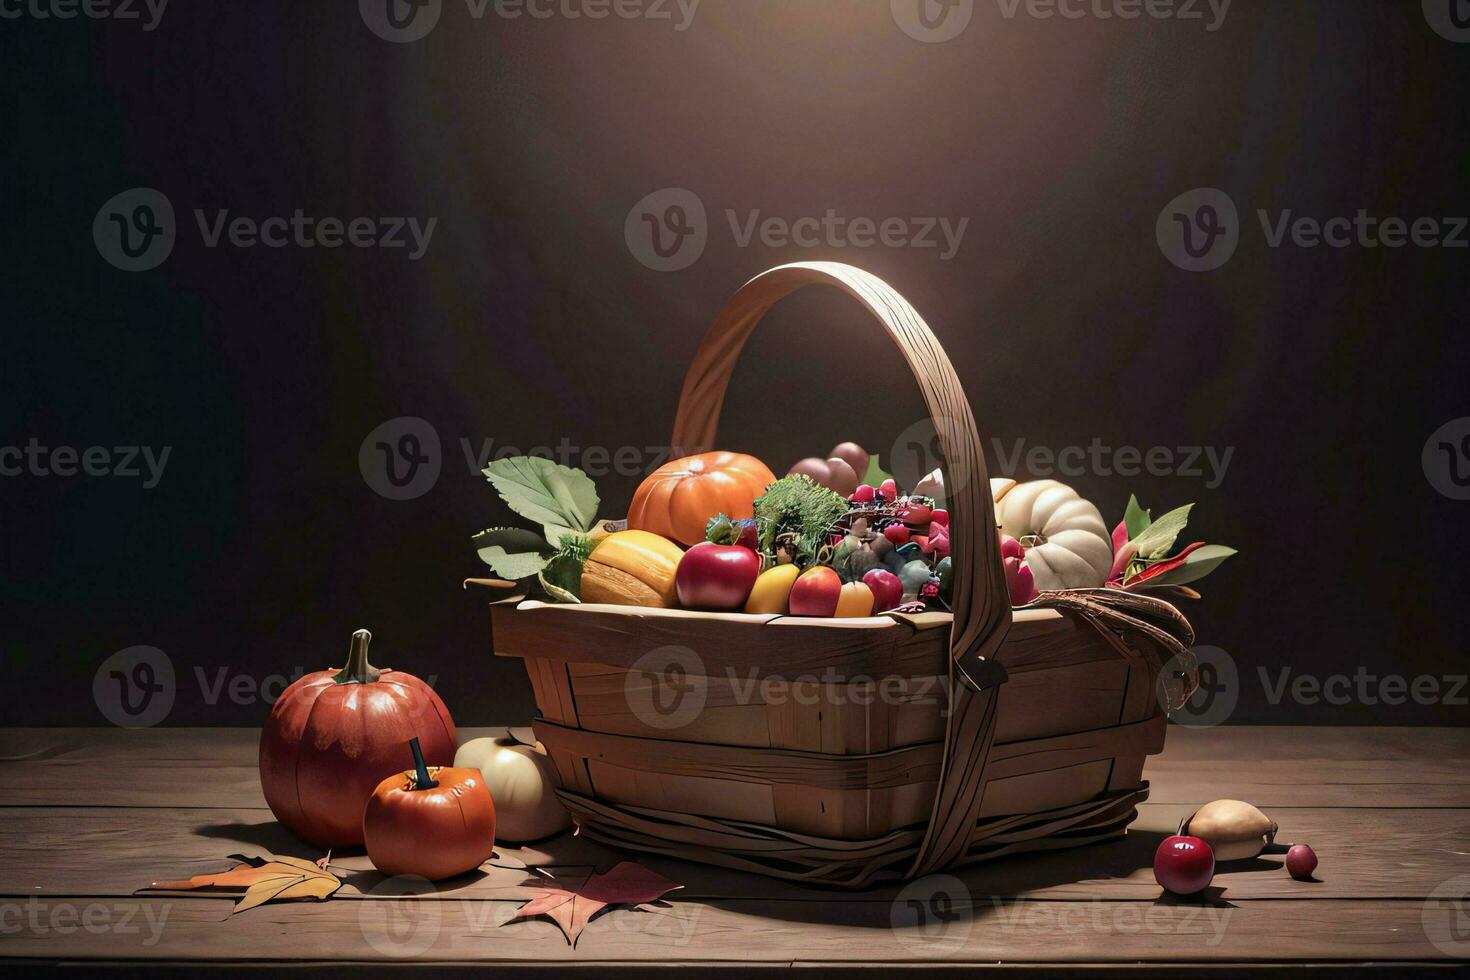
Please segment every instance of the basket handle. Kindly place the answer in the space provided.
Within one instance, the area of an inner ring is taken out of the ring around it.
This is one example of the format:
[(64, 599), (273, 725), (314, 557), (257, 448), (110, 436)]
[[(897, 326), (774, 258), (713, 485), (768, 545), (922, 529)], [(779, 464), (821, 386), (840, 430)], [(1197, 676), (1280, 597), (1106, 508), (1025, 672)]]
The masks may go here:
[(724, 396), (739, 354), (758, 322), (775, 303), (797, 289), (814, 284), (835, 285), (857, 299), (894, 340), (919, 385), (937, 433), (943, 458), (949, 507), (952, 515), (950, 544), (954, 567), (950, 655), (966, 684), (976, 691), (992, 687), (1004, 679), (1004, 671), (991, 657), (1009, 629), (1011, 608), (1000, 557), (995, 515), (984, 458), (971, 409), (949, 359), (921, 317), (901, 295), (878, 278), (847, 264), (828, 262), (802, 262), (775, 267), (751, 279), (731, 296), (698, 348), (683, 384), (671, 442), (678, 456), (712, 449)]

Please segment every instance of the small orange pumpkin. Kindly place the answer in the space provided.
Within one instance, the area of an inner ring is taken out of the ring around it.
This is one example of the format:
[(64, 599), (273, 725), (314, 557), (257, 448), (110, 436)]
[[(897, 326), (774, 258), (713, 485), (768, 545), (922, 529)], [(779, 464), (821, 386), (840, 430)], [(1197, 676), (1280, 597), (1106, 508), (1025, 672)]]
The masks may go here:
[(721, 512), (733, 519), (753, 518), (753, 503), (776, 478), (769, 468), (752, 455), (715, 451), (677, 459), (662, 465), (646, 478), (635, 493), (628, 517), (628, 527), (662, 535), (687, 547), (705, 540), (707, 522)]

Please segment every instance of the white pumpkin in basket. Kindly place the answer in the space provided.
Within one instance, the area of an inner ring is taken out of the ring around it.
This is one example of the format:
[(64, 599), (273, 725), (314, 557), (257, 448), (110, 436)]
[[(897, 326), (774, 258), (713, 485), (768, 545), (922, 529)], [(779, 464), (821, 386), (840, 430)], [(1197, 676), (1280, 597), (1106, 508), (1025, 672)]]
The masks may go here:
[(1097, 507), (1079, 496), (1073, 488), (1054, 480), (1037, 480), (1010, 485), (1000, 493), (995, 506), (998, 524), (1003, 532), (1019, 541), (1026, 550), (1026, 560), (1038, 590), (1093, 588), (1104, 586), (1113, 561), (1113, 550), (1111, 536)]

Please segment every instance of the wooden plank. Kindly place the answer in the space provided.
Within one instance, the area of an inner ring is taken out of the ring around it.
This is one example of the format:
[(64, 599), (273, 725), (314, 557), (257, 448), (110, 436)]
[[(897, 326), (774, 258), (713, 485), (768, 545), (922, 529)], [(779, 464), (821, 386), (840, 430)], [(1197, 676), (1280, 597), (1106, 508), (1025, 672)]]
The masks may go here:
[(554, 924), (546, 921), (510, 922), (516, 902), (379, 899), (269, 905), (232, 918), (230, 901), (195, 898), (70, 899), (27, 898), (0, 905), (18, 929), (0, 935), (0, 953), (6, 956), (77, 961), (96, 959), (152, 961), (311, 962), (334, 960), (531, 963), (593, 960), (617, 963), (777, 963), (808, 966), (883, 962), (965, 964), (1068, 963), (1162, 961), (1175, 964), (1304, 961), (1449, 961), (1457, 948), (1445, 941), (1462, 909), (1441, 905), (1363, 900), (1212, 903), (994, 901), (974, 894), (941, 905), (930, 882), (896, 901), (849, 901), (824, 905), (776, 900), (706, 903), (677, 901), (660, 911), (613, 910), (590, 924), (575, 949), (567, 945)]
[[(905, 621), (887, 616), (842, 620), (601, 605), (560, 605), (529, 601), (516, 606), (502, 603), (490, 605), (495, 654), (631, 667), (656, 650), (669, 647), (691, 650), (711, 677), (731, 672), (743, 678), (752, 667), (793, 680), (804, 675), (870, 679), (893, 674), (922, 677), (945, 673), (948, 657), (948, 632), (941, 628), (918, 628)], [(999, 659), (1010, 669), (1025, 669), (1033, 663), (1052, 663), (1059, 657), (1095, 659), (1100, 655), (1078, 636), (1093, 629), (1073, 614), (1040, 609), (1016, 616)]]
[(1187, 804), (1223, 797), (1245, 799), (1262, 806), (1470, 807), (1470, 728), (1392, 728), (1224, 727), (1203, 729), (1171, 724), (1164, 753), (1149, 760), (1144, 775), (1150, 781), (1152, 802)]
[[(128, 895), (148, 880), (181, 878), (224, 868), (228, 853), (279, 853), (314, 859), (319, 854), (287, 833), (265, 809), (0, 807), (0, 895)], [(1470, 810), (1429, 809), (1410, 815), (1388, 808), (1283, 808), (1270, 811), (1281, 826), (1281, 840), (1311, 842), (1321, 861), (1320, 883), (1298, 883), (1285, 874), (1279, 856), (1221, 866), (1216, 882), (1229, 900), (1270, 898), (1317, 899), (1368, 898), (1422, 899), (1446, 879), (1470, 873)], [(975, 892), (1056, 900), (1151, 899), (1160, 894), (1150, 870), (1154, 848), (1191, 808), (1146, 803), (1126, 839), (1068, 851), (1001, 859), (955, 873)], [(638, 860), (684, 886), (683, 898), (778, 898), (824, 902), (846, 900), (849, 893), (810, 888), (709, 866), (642, 856)], [(571, 834), (526, 847), (500, 846), (505, 862), (561, 867), (609, 866), (627, 855)], [(442, 890), (443, 897), (507, 898), (526, 875), (515, 867), (487, 868), (484, 874)], [(333, 861), (363, 871), (347, 880), (344, 896), (366, 892), (379, 882), (364, 854), (337, 853)], [(866, 898), (892, 897), (900, 886), (887, 885), (861, 893)]]

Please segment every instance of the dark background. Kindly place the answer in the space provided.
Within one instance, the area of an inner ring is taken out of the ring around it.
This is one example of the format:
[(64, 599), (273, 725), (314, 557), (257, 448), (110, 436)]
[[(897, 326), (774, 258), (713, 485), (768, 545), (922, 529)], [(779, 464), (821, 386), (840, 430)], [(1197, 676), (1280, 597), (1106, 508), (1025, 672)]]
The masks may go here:
[[(1195, 536), (1239, 547), (1188, 610), (1204, 643), (1228, 650), (1241, 671), (1236, 723), (1465, 723), (1465, 703), (1271, 704), (1258, 673), (1464, 676), (1469, 504), (1437, 493), (1421, 465), (1421, 448), (1439, 426), (1467, 414), (1467, 249), (1268, 247), (1254, 212), (1419, 218), (1470, 214), (1470, 48), (1432, 32), (1417, 1), (1237, 0), (1216, 32), (1200, 21), (1007, 18), (988, 0), (957, 39), (923, 45), (897, 28), (887, 0), (702, 0), (687, 31), (662, 20), (473, 17), (454, 0), (425, 40), (394, 45), (371, 33), (353, 2), (172, 3), (153, 32), (132, 21), (2, 20), (4, 424), (0, 445), (172, 446), (163, 479), (3, 477), (5, 722), (100, 725), (92, 677), (112, 653), (141, 643), (167, 652), (179, 690), (166, 724), (258, 725), (269, 708), (257, 695), (211, 697), (199, 678), (264, 680), (341, 662), (353, 627), (371, 626), (380, 662), (433, 676), (460, 724), (526, 721), (533, 704), (519, 661), (492, 659), (484, 597), (460, 591), (462, 577), (485, 573), (468, 544), (476, 528), (511, 519), (460, 446), (656, 446), (667, 441), (682, 372), (719, 304), (745, 279), (778, 262), (825, 258), (852, 262), (888, 280), (920, 309), (950, 353), (986, 436), (1038, 445), (1210, 446), (1235, 452), (1218, 488), (1190, 476), (1068, 478), (1115, 522), (1132, 491), (1156, 512), (1195, 500)], [(730, 391), (721, 442), (762, 456), (776, 470), (849, 437), (883, 453), (923, 412), (911, 379), (875, 327), (835, 291), (808, 291), (776, 309), (753, 340)], [(438, 217), (428, 254), (412, 263), (403, 250), (204, 247), (192, 210), (249, 215)], [(738, 246), (724, 213), (821, 217), (829, 207), (846, 216), (969, 219), (959, 254), (943, 262), (934, 249)], [(1224, 189), (1241, 210), (1240, 248), (1220, 270), (1190, 274), (1167, 262), (1155, 241), (1155, 218), (1174, 196), (1200, 186)], [(178, 243), (158, 269), (124, 273), (101, 258), (90, 228), (103, 201), (138, 185), (162, 190), (178, 214)], [(694, 190), (709, 212), (709, 245), (688, 269), (659, 273), (640, 264), (624, 242), (623, 221), (639, 198), (666, 186)], [(442, 475), (426, 494), (399, 502), (376, 494), (358, 468), (367, 433), (399, 415), (426, 418), (440, 436)], [(622, 515), (637, 479), (599, 478), (607, 516)]]

